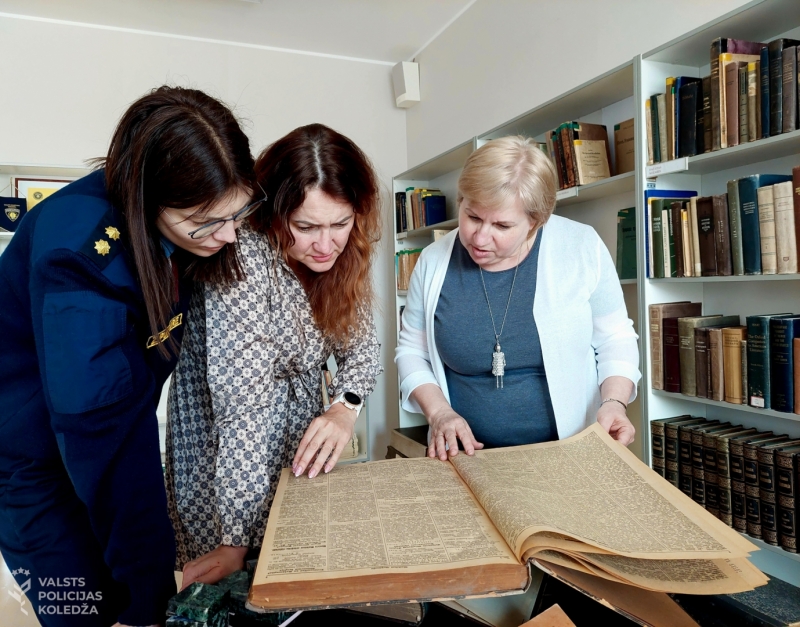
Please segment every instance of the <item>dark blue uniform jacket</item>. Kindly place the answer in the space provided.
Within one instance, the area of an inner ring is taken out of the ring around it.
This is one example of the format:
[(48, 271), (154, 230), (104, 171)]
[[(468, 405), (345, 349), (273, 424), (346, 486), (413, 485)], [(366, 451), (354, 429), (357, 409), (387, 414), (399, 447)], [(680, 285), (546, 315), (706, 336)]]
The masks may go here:
[[(14, 477), (34, 460), (54, 462), (54, 467), (66, 473), (86, 513), (114, 579), (130, 589), (130, 606), (118, 618), (125, 624), (140, 625), (163, 621), (163, 605), (174, 590), (174, 539), (167, 511), (159, 449), (156, 408), (164, 381), (176, 363), (161, 357), (156, 348), (145, 348), (151, 333), (131, 258), (124, 248), (124, 220), (106, 199), (103, 170), (99, 171), (71, 184), (34, 208), (22, 221), (6, 251), (0, 257), (0, 385), (0, 507), (13, 508)], [(182, 284), (173, 316), (186, 307), (189, 286)], [(31, 533), (36, 525), (58, 523), (30, 519)], [(181, 325), (171, 333), (180, 342)]]

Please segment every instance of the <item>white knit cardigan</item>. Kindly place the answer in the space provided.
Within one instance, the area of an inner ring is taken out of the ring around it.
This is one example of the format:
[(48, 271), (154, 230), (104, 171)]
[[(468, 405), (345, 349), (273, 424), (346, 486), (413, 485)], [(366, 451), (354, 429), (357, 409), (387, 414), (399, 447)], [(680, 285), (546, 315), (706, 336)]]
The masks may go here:
[[(637, 337), (627, 313), (619, 280), (609, 253), (599, 236), (591, 227), (557, 216), (552, 216), (537, 236), (541, 237), (533, 315), (539, 333), (544, 364), (558, 431), (559, 438), (569, 437), (593, 423), (600, 403), (600, 385), (608, 376), (622, 376), (637, 384), (640, 378)], [(415, 388), (426, 383), (437, 384), (450, 402), (443, 364), (435, 343), (434, 316), (458, 229), (424, 249), (411, 277), (395, 359), (399, 371), (402, 407), (408, 411), (421, 413), (420, 406), (409, 396)], [(485, 295), (476, 293), (474, 297), (475, 306), (485, 307)], [(491, 398), (475, 400), (491, 412)], [(636, 397), (635, 386), (629, 402)], [(458, 319), (449, 322), (458, 325)]]

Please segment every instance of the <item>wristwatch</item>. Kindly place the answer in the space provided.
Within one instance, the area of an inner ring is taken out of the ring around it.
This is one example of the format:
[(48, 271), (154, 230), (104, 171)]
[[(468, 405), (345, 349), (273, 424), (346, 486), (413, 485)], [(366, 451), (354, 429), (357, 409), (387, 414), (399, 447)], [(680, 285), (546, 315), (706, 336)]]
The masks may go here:
[(353, 392), (345, 391), (336, 396), (333, 400), (331, 404), (337, 403), (341, 403), (349, 409), (356, 411), (357, 415), (359, 414), (363, 406), (363, 401), (361, 397)]

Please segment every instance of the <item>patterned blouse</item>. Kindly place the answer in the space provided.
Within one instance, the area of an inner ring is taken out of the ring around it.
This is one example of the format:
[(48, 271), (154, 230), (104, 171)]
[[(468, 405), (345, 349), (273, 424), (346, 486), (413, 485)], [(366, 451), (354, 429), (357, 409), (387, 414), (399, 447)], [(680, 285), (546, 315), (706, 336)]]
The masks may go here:
[(221, 545), (260, 546), (281, 469), (290, 465), (301, 439), (312, 419), (323, 412), (320, 368), (332, 353), (339, 368), (331, 392), (353, 391), (363, 398), (370, 394), (382, 369), (379, 361), (380, 349), (371, 312), (364, 312), (359, 332), (351, 337), (346, 349), (323, 334), (314, 322), (309, 301), (299, 279), (263, 236), (245, 225), (239, 231), (239, 248), (247, 278), (228, 287), (202, 286), (195, 292), (188, 315), (182, 348), (169, 393), (166, 456), (166, 479), (169, 513), (175, 530), (178, 568)]

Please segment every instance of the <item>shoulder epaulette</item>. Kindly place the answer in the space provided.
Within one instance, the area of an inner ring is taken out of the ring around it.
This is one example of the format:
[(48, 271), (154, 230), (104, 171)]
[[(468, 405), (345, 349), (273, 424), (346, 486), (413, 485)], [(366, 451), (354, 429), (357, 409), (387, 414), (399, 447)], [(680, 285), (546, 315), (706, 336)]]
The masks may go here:
[(100, 269), (105, 269), (110, 263), (122, 250), (121, 230), (117, 227), (114, 218), (113, 211), (109, 209), (98, 222), (78, 252), (83, 254), (95, 262)]

